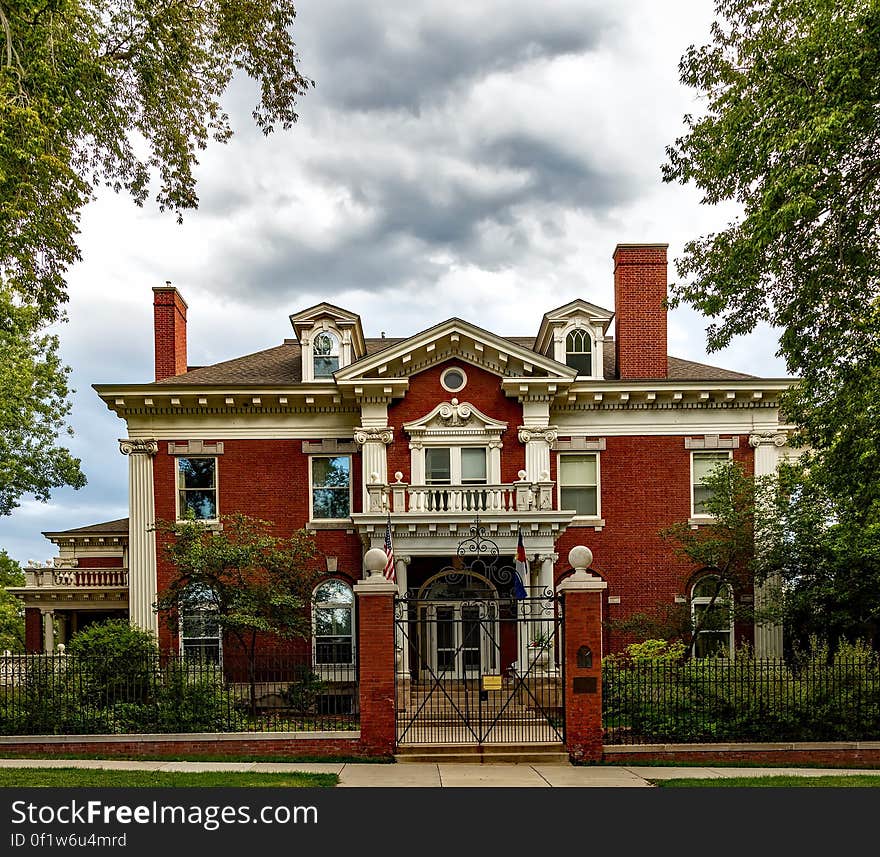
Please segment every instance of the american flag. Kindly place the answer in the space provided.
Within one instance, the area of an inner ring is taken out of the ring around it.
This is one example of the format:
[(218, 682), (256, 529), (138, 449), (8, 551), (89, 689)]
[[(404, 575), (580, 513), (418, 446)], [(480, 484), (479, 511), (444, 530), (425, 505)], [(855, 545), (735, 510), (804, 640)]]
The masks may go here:
[(389, 514), (387, 519), (384, 543), (384, 549), (387, 558), (384, 570), (384, 577), (391, 582), (396, 582), (396, 575), (394, 565), (394, 561), (392, 540), (391, 519)]

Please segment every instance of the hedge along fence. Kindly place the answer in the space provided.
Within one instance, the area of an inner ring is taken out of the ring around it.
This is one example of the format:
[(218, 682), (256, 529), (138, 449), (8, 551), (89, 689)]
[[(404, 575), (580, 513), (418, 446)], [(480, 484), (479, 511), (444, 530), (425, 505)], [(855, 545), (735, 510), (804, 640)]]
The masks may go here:
[(727, 741), (816, 741), (880, 739), (880, 663), (875, 655), (862, 648), (850, 648), (830, 661), (825, 653), (791, 662), (740, 657), (729, 659), (697, 659), (684, 662), (612, 659), (603, 664), (603, 722), (607, 744), (696, 743)]
[(289, 655), (257, 658), (254, 674), (257, 690), (257, 709), (251, 710), (247, 662), (242, 658), (224, 657), (222, 664), (209, 659), (153, 654), (124, 660), (70, 655), (34, 655), (6, 656), (0, 660), (0, 735), (14, 735), (314, 731), (358, 730), (356, 673), (354, 666), (313, 665), (308, 654), (300, 657)]

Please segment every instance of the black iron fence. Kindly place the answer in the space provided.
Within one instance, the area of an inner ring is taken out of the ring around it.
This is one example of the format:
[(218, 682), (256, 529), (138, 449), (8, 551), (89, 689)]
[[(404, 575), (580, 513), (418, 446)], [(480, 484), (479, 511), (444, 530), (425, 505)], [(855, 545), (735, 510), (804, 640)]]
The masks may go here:
[(874, 657), (838, 658), (832, 663), (816, 660), (792, 664), (779, 660), (738, 659), (697, 659), (682, 663), (652, 663), (606, 662), (603, 666), (603, 721), (606, 744), (693, 743), (727, 741), (779, 741), (880, 740), (880, 662)]
[(313, 664), (309, 653), (302, 655), (259, 656), (253, 663), (242, 656), (224, 655), (222, 663), (209, 659), (165, 655), (134, 659), (97, 659), (63, 655), (16, 655), (0, 658), (0, 734), (72, 734), (346, 730), (359, 728), (357, 668), (347, 664)]

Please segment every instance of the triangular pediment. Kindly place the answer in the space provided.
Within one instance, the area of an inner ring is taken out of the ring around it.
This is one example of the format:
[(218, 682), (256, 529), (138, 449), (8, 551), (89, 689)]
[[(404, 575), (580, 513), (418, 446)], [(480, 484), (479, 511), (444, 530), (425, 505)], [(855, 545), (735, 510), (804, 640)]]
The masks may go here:
[(402, 429), (414, 438), (429, 434), (476, 434), (490, 436), (498, 436), (507, 429), (507, 423), (489, 417), (470, 402), (461, 402), (455, 397), (449, 401), (441, 403), (421, 418), (404, 424)]
[(340, 330), (351, 330), (354, 349), (357, 356), (363, 355), (366, 351), (360, 316), (354, 313), (327, 302), (323, 302), (289, 316), (290, 321), (299, 342), (303, 342), (303, 334), (312, 330), (323, 322), (329, 323)]
[(352, 382), (362, 379), (407, 378), (437, 364), (454, 358), (502, 377), (524, 377), (549, 378), (560, 381), (572, 381), (576, 374), (572, 369), (532, 350), (460, 319), (452, 318), (420, 333), (398, 342), (373, 355), (368, 356), (338, 371), (335, 375), (337, 382)]
[(613, 311), (603, 308), (582, 299), (576, 299), (544, 314), (535, 342), (535, 350), (541, 352), (546, 351), (552, 338), (553, 328), (566, 325), (572, 318), (581, 318), (588, 324), (601, 326), (603, 333), (606, 332), (614, 315)]

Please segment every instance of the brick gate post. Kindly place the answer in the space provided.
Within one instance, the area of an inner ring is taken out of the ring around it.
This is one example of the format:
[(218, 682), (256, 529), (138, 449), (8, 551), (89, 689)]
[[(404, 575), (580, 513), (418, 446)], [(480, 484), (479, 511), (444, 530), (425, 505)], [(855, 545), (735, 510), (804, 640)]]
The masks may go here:
[(592, 561), (592, 552), (584, 546), (575, 546), (569, 553), (569, 561), (575, 572), (559, 584), (557, 592), (563, 597), (564, 623), (565, 729), (567, 749), (572, 762), (596, 762), (601, 760), (603, 744), (601, 663), (602, 659), (602, 593), (608, 584), (588, 571)]
[(370, 575), (354, 587), (358, 602), (359, 699), (362, 748), (372, 756), (391, 756), (395, 746), (395, 639), (394, 598), (398, 591), (397, 585), (384, 579), (383, 571), (387, 558), (383, 550), (374, 548), (366, 552), (364, 563)]

